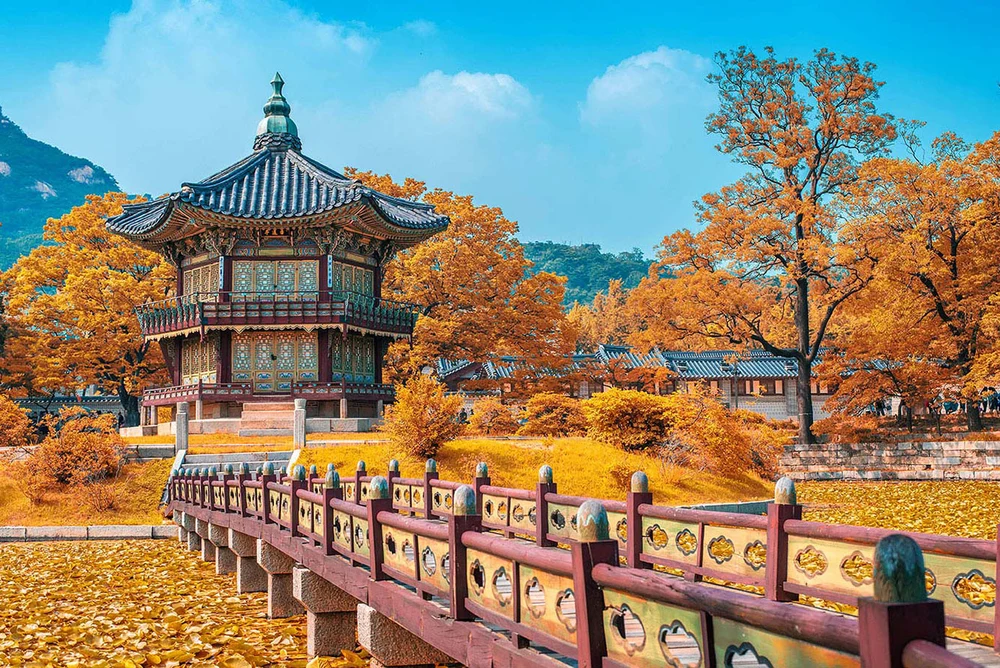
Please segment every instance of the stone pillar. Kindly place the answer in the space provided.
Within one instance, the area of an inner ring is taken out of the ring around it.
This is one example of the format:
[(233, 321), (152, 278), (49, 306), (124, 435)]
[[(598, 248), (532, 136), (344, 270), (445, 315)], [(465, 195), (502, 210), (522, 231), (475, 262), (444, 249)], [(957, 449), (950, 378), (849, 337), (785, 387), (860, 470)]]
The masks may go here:
[(292, 575), (292, 589), (294, 598), (302, 604), (307, 613), (307, 653), (310, 658), (318, 656), (338, 656), (343, 649), (352, 650), (356, 647), (356, 618), (357, 600), (353, 597), (303, 566), (295, 565)]
[(257, 540), (251, 536), (229, 529), (228, 534), (228, 546), (236, 556), (236, 571), (237, 593), (263, 592), (267, 590), (267, 579), (266, 574), (256, 561), (257, 551)]
[(195, 420), (199, 421), (203, 419), (203, 401), (201, 398), (197, 398), (195, 406)]
[(357, 606), (357, 632), (359, 644), (371, 654), (371, 668), (380, 668), (386, 666), (430, 666), (455, 663), (455, 661), (366, 604), (359, 604)]
[(149, 407), (150, 412), (150, 416), (149, 425), (154, 426), (158, 425), (158, 407), (154, 405)]
[(376, 417), (380, 418), (384, 416), (384, 400), (378, 400), (376, 407)]
[(178, 528), (178, 540), (182, 545), (186, 545), (187, 541), (187, 531), (183, 525), (183, 513), (178, 510), (174, 510), (172, 514), (172, 519)]
[(340, 407), (339, 416), (341, 419), (346, 418), (348, 413), (347, 404), (347, 400), (348, 399), (344, 398), (340, 400)]
[(189, 423), (188, 402), (178, 402), (176, 406), (175, 431), (175, 452), (188, 449)]
[(201, 541), (195, 530), (196, 528), (196, 521), (194, 517), (186, 513), (182, 513), (181, 521), (181, 525), (186, 534), (185, 537), (188, 549), (192, 551), (200, 551), (201, 547)]
[(259, 565), (267, 574), (268, 610), (268, 618), (284, 618), (304, 613), (302, 605), (294, 598), (292, 590), (292, 571), (295, 564), (294, 560), (261, 539), (257, 539), (257, 561)]
[(201, 558), (205, 561), (210, 562), (214, 562), (216, 558), (216, 552), (215, 547), (209, 538), (210, 523), (197, 518), (195, 531), (201, 540)]
[(304, 448), (306, 443), (306, 399), (294, 399), (293, 422), (293, 447), (298, 448)]
[(236, 558), (235, 554), (228, 546), (228, 529), (218, 525), (210, 524), (208, 538), (215, 547), (216, 552), (215, 556), (216, 570), (216, 574), (226, 574), (236, 572)]

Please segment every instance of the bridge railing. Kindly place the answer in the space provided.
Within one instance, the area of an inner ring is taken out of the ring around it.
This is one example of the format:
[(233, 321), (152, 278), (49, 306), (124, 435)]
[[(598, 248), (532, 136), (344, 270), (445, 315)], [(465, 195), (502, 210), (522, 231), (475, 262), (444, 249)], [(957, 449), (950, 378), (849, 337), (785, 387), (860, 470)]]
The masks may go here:
[[(550, 469), (543, 466), (536, 491), (492, 486), (485, 466), (479, 465), (471, 486), (440, 479), (432, 459), (423, 478), (400, 478), (396, 461), (390, 463), (387, 477), (369, 475), (361, 461), (353, 477), (342, 480), (336, 471), (276, 475), (269, 462), (259, 471), (185, 470), (172, 475), (169, 485), (172, 500), (182, 506), (253, 519), (303, 541), (321, 553), (367, 569), (371, 580), (393, 580), (414, 589), (421, 598), (447, 600), (451, 617), (460, 621), (478, 619), (507, 632), (517, 648), (535, 644), (585, 665), (649, 665), (665, 658), (668, 665), (778, 665), (856, 665), (865, 654), (864, 641), (871, 619), (880, 541), (899, 538), (899, 532), (801, 521), (793, 487), (783, 480), (766, 516), (655, 506), (643, 473), (636, 473), (625, 501), (605, 501), (557, 494)], [(922, 534), (902, 534), (920, 548), (930, 615), (940, 613), (941, 641), (945, 624), (966, 632), (993, 633), (995, 621), (996, 542)], [(907, 644), (907, 665), (967, 665), (933, 643)], [(860, 607), (860, 619), (790, 603), (801, 596)], [(595, 506), (605, 527), (595, 539)]]

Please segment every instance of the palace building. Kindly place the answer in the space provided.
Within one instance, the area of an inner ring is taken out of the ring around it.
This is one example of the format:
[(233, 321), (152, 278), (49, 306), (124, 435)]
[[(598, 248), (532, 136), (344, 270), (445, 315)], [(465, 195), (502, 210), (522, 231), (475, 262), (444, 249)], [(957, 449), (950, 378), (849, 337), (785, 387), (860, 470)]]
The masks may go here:
[(416, 317), (415, 307), (381, 298), (382, 272), (396, 252), (418, 243), (446, 228), (450, 221), (429, 205), (389, 196), (346, 177), (305, 155), (277, 73), (249, 156), (203, 180), (182, 184), (179, 191), (149, 202), (126, 206), (122, 214), (107, 221), (108, 230), (162, 254), (177, 270), (176, 297), (143, 306), (138, 312), (143, 336), (159, 342), (172, 379), (172, 385), (143, 393), (144, 424), (156, 424), (155, 407), (187, 402), (196, 405), (195, 422), (218, 420), (217, 431), (227, 431), (254, 410), (273, 411), (295, 399), (307, 399), (307, 417), (333, 420), (376, 418), (393, 396), (391, 386), (382, 383), (383, 356), (392, 340), (410, 337)]

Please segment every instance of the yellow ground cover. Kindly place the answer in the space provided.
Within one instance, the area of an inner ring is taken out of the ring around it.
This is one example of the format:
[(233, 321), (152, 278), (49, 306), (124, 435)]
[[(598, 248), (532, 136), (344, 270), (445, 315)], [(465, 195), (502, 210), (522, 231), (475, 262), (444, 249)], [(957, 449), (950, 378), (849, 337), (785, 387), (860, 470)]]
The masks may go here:
[[(702, 471), (697, 471), (664, 464), (647, 455), (623, 452), (613, 447), (582, 437), (532, 440), (460, 439), (445, 444), (436, 457), (441, 478), (459, 481), (471, 481), (478, 460), (488, 464), (493, 484), (533, 490), (538, 479), (537, 472), (540, 465), (549, 464), (554, 469), (554, 479), (561, 493), (610, 499), (623, 499), (632, 473), (638, 469), (646, 472), (656, 502), (671, 505), (761, 499), (773, 495), (772, 485), (751, 474), (730, 479)], [(341, 445), (303, 450), (299, 463), (316, 464), (322, 472), (330, 461), (334, 463), (342, 476), (352, 476), (358, 459), (365, 460), (370, 473), (384, 474), (389, 460), (395, 458), (401, 462), (401, 474), (405, 477), (423, 477), (424, 461), (405, 455), (389, 443), (366, 445)]]
[(119, 505), (118, 509), (102, 512), (95, 512), (89, 508), (81, 491), (72, 487), (48, 493), (40, 504), (32, 506), (26, 497), (16, 488), (7, 472), (0, 464), (0, 525), (23, 525), (30, 526), (53, 525), (152, 524), (160, 524), (164, 519), (157, 509), (165, 481), (169, 475), (171, 459), (141, 464), (129, 464), (124, 467), (121, 480), (118, 484)]
[[(0, 544), (0, 572), (4, 573), (5, 586), (0, 587), (0, 664), (15, 665), (108, 667), (189, 665), (236, 668), (251, 666), (306, 666), (306, 627), (304, 615), (280, 620), (267, 620), (265, 593), (237, 595), (233, 575), (215, 575), (214, 567), (181, 548), (176, 541), (108, 541)], [(365, 665), (357, 656), (353, 662), (341, 660), (327, 665)]]
[(904, 482), (817, 482), (803, 483), (797, 486), (799, 502), (805, 504), (804, 520), (877, 527), (901, 530), (990, 539), (996, 539), (1000, 516), (1000, 483), (984, 481), (910, 481)]

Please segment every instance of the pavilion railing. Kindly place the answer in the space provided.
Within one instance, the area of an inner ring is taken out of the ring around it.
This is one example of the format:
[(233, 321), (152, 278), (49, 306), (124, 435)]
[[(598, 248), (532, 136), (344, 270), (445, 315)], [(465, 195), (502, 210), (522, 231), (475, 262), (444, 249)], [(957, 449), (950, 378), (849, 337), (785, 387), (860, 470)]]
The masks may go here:
[[(252, 383), (208, 383), (199, 381), (182, 385), (144, 390), (142, 398), (143, 405), (171, 405), (179, 402), (206, 401), (244, 401), (256, 397)], [(391, 384), (375, 383), (332, 382), (292, 382), (291, 392), (281, 393), (270, 392), (266, 396), (291, 399), (300, 398), (315, 401), (349, 399), (370, 399), (390, 401), (394, 398), (394, 389)]]
[(135, 309), (143, 334), (147, 336), (178, 331), (228, 325), (315, 324), (347, 322), (371, 329), (408, 333), (412, 328), (420, 311), (420, 306), (348, 291), (287, 291), (249, 292), (221, 291), (216, 293), (193, 293), (141, 305)]
[[(679, 666), (776, 665), (974, 666), (943, 648), (945, 623), (958, 633), (994, 633), (996, 618), (997, 541), (907, 533), (923, 553), (927, 602), (889, 604), (872, 599), (879, 560), (875, 545), (900, 538), (899, 532), (802, 521), (793, 486), (783, 487), (765, 516), (653, 505), (644, 474), (636, 473), (624, 502), (559, 495), (549, 467), (542, 467), (535, 490), (493, 486), (486, 466), (480, 463), (470, 485), (440, 479), (433, 459), (422, 478), (401, 478), (397, 462), (390, 462), (386, 476), (372, 476), (360, 461), (353, 476), (342, 479), (331, 465), (325, 477), (298, 467), (293, 476), (273, 472), (265, 462), (258, 471), (181, 470), (173, 473), (168, 487), (176, 510), (205, 509), (272, 524), (321, 552), (367, 568), (372, 580), (396, 580), (425, 598), (440, 597), (455, 620), (479, 619), (507, 631), (518, 648), (534, 644), (585, 665), (623, 666), (662, 663)], [(846, 603), (860, 608), (860, 618), (795, 604), (801, 595), (810, 601)], [(918, 605), (910, 616), (886, 612), (885, 605)], [(880, 660), (891, 645), (902, 653), (901, 663)], [(607, 523), (606, 536), (595, 538), (595, 524)]]

